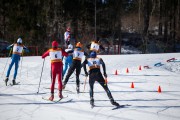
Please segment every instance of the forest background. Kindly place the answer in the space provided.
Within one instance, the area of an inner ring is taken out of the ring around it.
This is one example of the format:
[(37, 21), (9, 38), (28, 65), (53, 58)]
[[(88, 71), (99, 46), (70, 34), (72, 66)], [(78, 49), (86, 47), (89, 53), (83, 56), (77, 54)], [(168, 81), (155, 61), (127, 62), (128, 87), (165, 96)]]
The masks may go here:
[[(122, 54), (122, 45), (132, 46), (144, 53), (153, 53), (180, 52), (180, 0), (0, 0), (0, 40), (10, 43), (16, 42), (18, 37), (22, 37), (24, 44), (30, 48), (38, 50), (35, 55), (40, 54), (51, 46), (51, 42), (56, 39), (61, 45), (64, 45), (64, 33), (67, 27), (71, 27), (71, 40), (73, 45), (78, 41), (83, 43), (84, 47), (91, 41), (100, 38), (101, 44), (105, 47), (116, 49), (116, 52), (110, 54)], [(31, 54), (35, 53), (31, 50)]]

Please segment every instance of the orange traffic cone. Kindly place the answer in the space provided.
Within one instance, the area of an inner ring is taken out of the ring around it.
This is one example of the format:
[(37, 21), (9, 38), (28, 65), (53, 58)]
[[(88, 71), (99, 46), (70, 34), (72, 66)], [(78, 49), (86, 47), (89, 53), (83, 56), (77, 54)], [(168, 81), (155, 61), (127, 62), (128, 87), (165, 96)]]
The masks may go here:
[(158, 93), (161, 93), (161, 87), (159, 85), (158, 89)]
[(134, 88), (134, 83), (132, 81), (131, 88)]
[(115, 74), (116, 76), (118, 74), (116, 69)]
[(128, 67), (126, 70), (126, 73), (129, 73)]
[(142, 70), (141, 67), (142, 66), (139, 66), (139, 70)]

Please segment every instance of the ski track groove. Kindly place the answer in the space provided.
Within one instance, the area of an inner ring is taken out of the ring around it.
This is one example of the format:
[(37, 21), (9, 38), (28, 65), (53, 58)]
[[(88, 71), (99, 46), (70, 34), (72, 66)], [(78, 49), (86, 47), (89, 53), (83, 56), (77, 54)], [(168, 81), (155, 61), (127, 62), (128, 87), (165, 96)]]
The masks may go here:
[[(28, 102), (33, 102), (31, 103), (35, 105), (39, 104), (41, 105), (38, 105), (39, 107), (38, 106), (36, 110), (40, 109), (40, 108), (42, 105), (42, 103), (44, 107), (45, 106), (53, 105), (54, 108), (59, 108), (59, 104), (58, 106), (59, 103), (44, 102), (41, 102), (36, 100), (36, 101), (21, 97), (15, 96), (13, 96), (14, 98), (24, 100)], [(98, 114), (96, 115), (101, 115), (101, 118), (103, 116), (104, 117), (108, 117), (108, 115), (100, 113), (97, 113), (97, 111), (94, 112), (86, 110), (80, 110), (76, 108), (67, 107), (63, 106), (60, 107), (64, 109), (67, 111), (75, 112), (80, 113), (95, 115)], [(16, 105), (18, 103), (4, 103), (0, 104), (1, 105), (8, 105), (8, 104), (12, 105)], [(119, 119), (124, 119), (126, 118), (117, 117), (114, 116), (111, 118), (116, 119), (118, 120)], [(26, 103), (22, 103), (18, 105), (24, 104)], [(23, 111), (19, 112), (22, 113), (22, 112)]]

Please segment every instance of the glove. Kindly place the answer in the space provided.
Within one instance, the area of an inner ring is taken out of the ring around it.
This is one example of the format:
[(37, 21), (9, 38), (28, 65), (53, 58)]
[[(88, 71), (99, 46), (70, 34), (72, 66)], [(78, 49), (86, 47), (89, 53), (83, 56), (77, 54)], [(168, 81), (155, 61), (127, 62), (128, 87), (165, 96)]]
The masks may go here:
[(104, 72), (104, 77), (107, 78), (107, 74), (105, 73)]
[(88, 75), (88, 73), (86, 71), (85, 74), (86, 78)]

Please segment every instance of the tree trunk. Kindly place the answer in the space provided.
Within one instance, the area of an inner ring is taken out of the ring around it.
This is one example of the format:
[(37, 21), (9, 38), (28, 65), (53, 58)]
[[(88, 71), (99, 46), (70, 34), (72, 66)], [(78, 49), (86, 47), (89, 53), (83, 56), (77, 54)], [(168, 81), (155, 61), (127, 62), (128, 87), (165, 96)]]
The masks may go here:
[[(165, 41), (167, 45), (168, 39), (168, 10), (166, 9), (164, 9), (164, 43)], [(167, 8), (167, 1), (163, 4), (165, 4), (165, 8)], [(164, 48), (164, 53), (166, 51)]]
[(172, 30), (173, 34), (172, 32), (173, 46), (173, 52), (176, 52), (176, 13), (177, 5), (176, 7), (177, 3), (175, 0), (174, 0), (173, 5), (174, 3), (173, 7), (174, 5), (173, 10), (173, 16), (174, 14), (173, 19), (173, 32)]
[(143, 1), (144, 5), (144, 20), (143, 35), (143, 39), (144, 43), (143, 47), (144, 45), (143, 53), (146, 53), (147, 51), (148, 36), (149, 21), (150, 19), (150, 11), (149, 13), (150, 9), (149, 7), (150, 3), (150, 0), (145, 0)]
[(162, 0), (159, 0), (159, 31), (158, 32), (159, 36), (162, 36), (162, 6), (163, 8), (162, 4)]
[[(121, 6), (120, 6), (119, 7), (119, 13), (118, 22), (119, 20), (118, 25), (118, 39), (119, 37), (118, 46), (118, 54), (121, 54), (121, 46), (122, 42), (122, 38), (121, 34), (122, 36), (121, 27)], [(120, 4), (119, 5), (121, 5), (122, 1), (120, 0), (119, 0)]]
[(72, 20), (71, 27), (72, 25), (73, 33), (73, 39), (75, 39), (74, 43), (75, 42), (76, 44), (79, 40), (78, 39), (78, 21), (77, 16), (74, 16)]
[(180, 0), (178, 0), (178, 31), (180, 31)]
[(122, 0), (118, 0), (116, 5), (117, 15), (117, 23), (118, 27), (117, 25), (118, 35), (118, 54), (122, 53), (121, 52), (122, 36), (121, 35), (121, 13), (122, 5), (121, 7), (122, 3)]
[(178, 0), (178, 14), (177, 18), (178, 16), (177, 23), (177, 31), (176, 29), (177, 33), (177, 39), (180, 39), (180, 0)]

